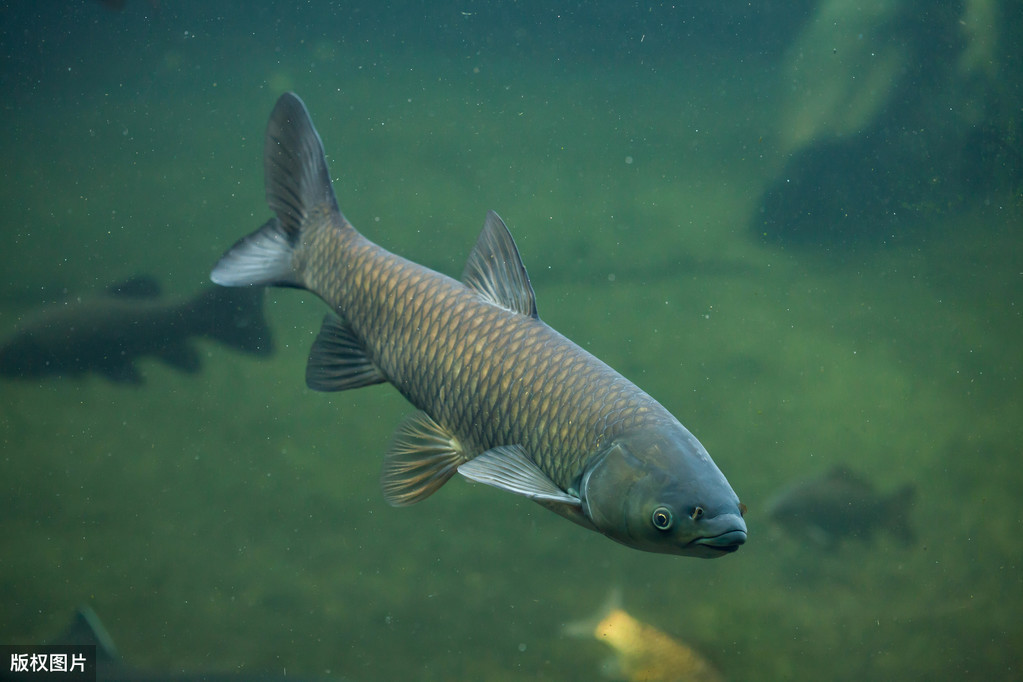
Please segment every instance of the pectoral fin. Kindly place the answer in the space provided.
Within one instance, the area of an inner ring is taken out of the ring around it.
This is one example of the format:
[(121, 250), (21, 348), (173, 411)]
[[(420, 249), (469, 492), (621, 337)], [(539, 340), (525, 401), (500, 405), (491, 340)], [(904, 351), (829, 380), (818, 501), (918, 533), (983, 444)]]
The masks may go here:
[(492, 448), (458, 467), (458, 472), (467, 478), (539, 501), (543, 500), (578, 506), (582, 505), (580, 499), (562, 490), (536, 465), (521, 446), (513, 445)]
[(598, 530), (585, 514), (580, 497), (563, 490), (538, 467), (520, 445), (492, 448), (458, 467), (458, 472), (468, 479), (496, 487), (529, 498), (546, 508), (590, 530)]
[(458, 440), (424, 412), (420, 411), (407, 418), (397, 430), (384, 461), (381, 482), (385, 500), (393, 506), (406, 506), (425, 499), (446, 483), (466, 460), (462, 447)]

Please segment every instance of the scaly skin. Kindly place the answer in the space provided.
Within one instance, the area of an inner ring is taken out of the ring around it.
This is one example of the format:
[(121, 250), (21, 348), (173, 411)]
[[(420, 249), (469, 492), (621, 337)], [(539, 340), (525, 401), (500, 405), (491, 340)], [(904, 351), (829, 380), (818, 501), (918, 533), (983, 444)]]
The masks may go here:
[(365, 239), (338, 213), (324, 215), (295, 255), (305, 286), (326, 301), (360, 337), (370, 357), (390, 382), (413, 404), (458, 438), (469, 458), (498, 445), (521, 444), (538, 465), (562, 489), (570, 489), (587, 459), (623, 430), (643, 425), (677, 422), (668, 411), (627, 379), (538, 319), (495, 306), (458, 281), (393, 254)]

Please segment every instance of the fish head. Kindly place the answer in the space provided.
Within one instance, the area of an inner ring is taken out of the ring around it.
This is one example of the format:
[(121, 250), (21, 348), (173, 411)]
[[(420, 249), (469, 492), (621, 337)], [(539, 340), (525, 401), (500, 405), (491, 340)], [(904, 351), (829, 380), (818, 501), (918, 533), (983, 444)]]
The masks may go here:
[(698, 440), (679, 423), (626, 431), (591, 459), (580, 478), (579, 491), (584, 513), (599, 531), (622, 544), (644, 551), (710, 558), (733, 552), (746, 541), (747, 529), (743, 518), (744, 508), (725, 478)]

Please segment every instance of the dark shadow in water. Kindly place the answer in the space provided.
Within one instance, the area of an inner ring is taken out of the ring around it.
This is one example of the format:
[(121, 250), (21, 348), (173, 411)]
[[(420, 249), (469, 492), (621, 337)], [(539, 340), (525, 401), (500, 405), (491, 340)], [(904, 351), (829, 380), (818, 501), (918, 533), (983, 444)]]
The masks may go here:
[(852, 248), (870, 248), (933, 237), (937, 217), (950, 211), (962, 210), (998, 192), (1019, 187), (1023, 179), (1023, 157), (999, 130), (983, 125), (958, 133), (941, 134), (911, 127), (876, 127), (860, 134), (815, 143), (793, 155), (782, 172), (765, 190), (751, 227), (765, 240), (791, 246), (829, 250)]

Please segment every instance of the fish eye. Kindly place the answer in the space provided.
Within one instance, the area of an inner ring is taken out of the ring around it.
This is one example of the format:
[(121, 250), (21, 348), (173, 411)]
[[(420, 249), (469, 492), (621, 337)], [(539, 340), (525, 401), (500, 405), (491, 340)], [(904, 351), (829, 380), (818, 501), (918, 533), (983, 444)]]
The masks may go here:
[(652, 517), (652, 522), (655, 527), (656, 528), (663, 531), (670, 529), (674, 522), (672, 511), (666, 507), (661, 506), (654, 510)]

